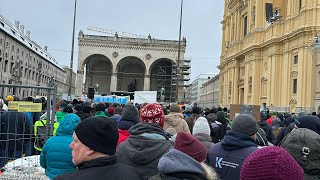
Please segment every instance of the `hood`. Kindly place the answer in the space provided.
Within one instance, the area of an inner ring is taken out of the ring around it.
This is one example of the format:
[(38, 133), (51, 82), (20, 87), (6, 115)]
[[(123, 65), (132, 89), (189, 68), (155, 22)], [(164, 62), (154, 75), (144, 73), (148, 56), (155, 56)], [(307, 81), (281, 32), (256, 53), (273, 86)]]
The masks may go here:
[(213, 122), (217, 121), (217, 115), (215, 113), (211, 113), (206, 116), (209, 122)]
[(122, 116), (118, 114), (115, 114), (111, 117), (117, 122), (119, 122), (121, 120)]
[(166, 121), (169, 125), (174, 127), (178, 125), (181, 120), (182, 119), (184, 118), (183, 114), (179, 113), (174, 113), (173, 112), (169, 113), (169, 114), (165, 116), (165, 123)]
[(138, 123), (135, 121), (130, 121), (120, 120), (117, 125), (118, 125), (118, 128), (123, 130), (127, 130), (131, 128), (132, 127)]
[(132, 135), (139, 135), (145, 133), (154, 134), (158, 134), (163, 136), (167, 139), (169, 139), (168, 133), (165, 132), (158, 124), (144, 123), (139, 123), (133, 126), (129, 129), (129, 133)]
[(249, 136), (245, 134), (240, 133), (229, 130), (224, 137), (224, 139), (220, 142), (222, 143), (222, 147), (227, 150), (235, 150), (244, 148), (254, 146), (256, 147), (257, 146), (254, 140)]
[(200, 174), (205, 174), (204, 169), (201, 164), (189, 156), (175, 149), (171, 149), (168, 153), (164, 154), (159, 161), (158, 165), (158, 169), (161, 174), (169, 174), (173, 173), (184, 172)]
[(72, 136), (75, 130), (75, 129), (80, 122), (80, 117), (75, 114), (68, 114), (61, 120), (58, 128), (56, 134), (58, 136), (70, 135)]
[(319, 134), (320, 134), (320, 119), (316, 116), (308, 115), (303, 116), (299, 117), (297, 121), (296, 122), (297, 127), (302, 128), (307, 128), (314, 131)]
[(173, 144), (170, 140), (150, 139), (142, 136), (136, 135), (132, 135), (130, 136), (129, 136), (128, 140), (120, 144), (120, 146), (125, 146), (123, 155), (125, 153), (130, 160), (130, 161), (138, 165), (145, 165), (150, 163), (159, 158), (164, 154), (168, 152), (169, 150), (173, 148)]
[(81, 111), (77, 112), (76, 115), (77, 115), (81, 118), (79, 119), (85, 119), (89, 117), (91, 117), (91, 115), (87, 113), (85, 113)]
[(200, 142), (212, 142), (212, 140), (211, 136), (208, 135), (203, 133), (199, 133), (194, 135)]
[(295, 122), (295, 119), (292, 117), (289, 117), (285, 119), (284, 122), (286, 126), (290, 126), (288, 125)]
[[(298, 128), (289, 133), (287, 137), (285, 139), (281, 146), (287, 150), (301, 166), (304, 170), (305, 173), (312, 176), (320, 176), (320, 135), (313, 131), (309, 129), (303, 128)], [(302, 153), (305, 152), (305, 154)]]

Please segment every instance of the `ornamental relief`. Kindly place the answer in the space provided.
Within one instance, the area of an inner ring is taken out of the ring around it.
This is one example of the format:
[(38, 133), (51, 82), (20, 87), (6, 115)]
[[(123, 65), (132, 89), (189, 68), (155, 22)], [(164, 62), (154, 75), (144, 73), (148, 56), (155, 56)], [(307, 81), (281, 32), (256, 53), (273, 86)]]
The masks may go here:
[(298, 72), (296, 71), (292, 71), (294, 72), (291, 72), (290, 76), (293, 78), (297, 78), (298, 76)]

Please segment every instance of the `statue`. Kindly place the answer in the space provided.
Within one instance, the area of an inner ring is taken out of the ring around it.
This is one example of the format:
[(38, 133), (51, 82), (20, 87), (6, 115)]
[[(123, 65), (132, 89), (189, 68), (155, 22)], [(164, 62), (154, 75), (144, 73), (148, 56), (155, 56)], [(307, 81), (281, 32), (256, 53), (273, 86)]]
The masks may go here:
[(135, 80), (131, 82), (128, 86), (128, 92), (133, 92), (137, 90), (136, 85), (137, 87), (137, 83), (136, 78)]
[(94, 89), (96, 94), (97, 92), (98, 94), (99, 89), (99, 85), (100, 84), (96, 83)]
[(13, 77), (19, 78), (22, 76), (22, 72), (21, 69), (22, 71), (21, 62), (19, 59), (17, 59), (13, 67), (12, 68), (12, 73)]
[(165, 95), (165, 88), (163, 86), (160, 91), (160, 95), (163, 96)]

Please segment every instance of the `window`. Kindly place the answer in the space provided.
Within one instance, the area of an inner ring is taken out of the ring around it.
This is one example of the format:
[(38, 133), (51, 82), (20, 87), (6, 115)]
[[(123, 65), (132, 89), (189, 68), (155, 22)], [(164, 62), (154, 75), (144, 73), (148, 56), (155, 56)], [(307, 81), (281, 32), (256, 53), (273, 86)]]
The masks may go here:
[(247, 21), (247, 16), (245, 16), (244, 19), (244, 36), (248, 35), (247, 34), (247, 26), (248, 28)]
[(302, 0), (299, 0), (299, 13), (302, 9)]
[(294, 58), (294, 64), (298, 64), (298, 55), (295, 55)]
[(5, 60), (5, 63), (4, 72), (8, 71), (7, 70), (8, 60)]
[(293, 94), (297, 94), (297, 79), (293, 79)]
[(270, 19), (273, 15), (273, 4), (271, 3), (266, 3), (265, 6), (266, 17), (266, 21), (270, 23)]

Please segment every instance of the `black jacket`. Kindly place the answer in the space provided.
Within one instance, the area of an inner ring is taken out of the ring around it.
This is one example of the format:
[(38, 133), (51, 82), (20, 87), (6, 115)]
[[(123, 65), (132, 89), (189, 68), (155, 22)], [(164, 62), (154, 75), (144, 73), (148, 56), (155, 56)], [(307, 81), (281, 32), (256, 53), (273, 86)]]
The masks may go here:
[[(129, 129), (130, 135), (128, 139), (120, 144), (118, 148), (117, 154), (119, 158), (119, 162), (121, 162), (130, 166), (134, 167), (143, 178), (146, 179), (159, 173), (158, 172), (157, 166), (160, 158), (172, 148), (173, 148), (172, 142), (169, 140), (167, 140), (166, 134), (160, 126), (152, 124), (139, 123)], [(160, 135), (160, 137), (164, 137), (161, 139), (151, 139), (141, 135), (141, 134), (145, 134), (143, 133)]]
[(273, 144), (275, 143), (275, 137), (272, 131), (272, 126), (265, 121), (261, 121), (259, 122), (258, 123), (259, 127), (263, 129), (264, 130), (266, 134), (267, 140)]
[(88, 117), (91, 117), (91, 114), (85, 113), (81, 111), (79, 111), (75, 114), (78, 115), (82, 122), (84, 119), (90, 118)]
[(68, 173), (57, 177), (53, 180), (107, 180), (105, 179), (112, 180), (122, 180), (126, 179), (135, 180), (141, 180), (141, 178), (133, 168), (124, 164), (117, 162), (117, 157), (118, 156), (114, 155), (112, 156), (103, 158), (99, 158), (89, 161), (84, 162), (80, 164), (77, 166), (78, 170), (76, 172)]
[(26, 114), (22, 112), (13, 111), (9, 111), (2, 114), (0, 120), (0, 139), (5, 141), (1, 141), (2, 147), (2, 148), (6, 148), (7, 147), (9, 151), (14, 149), (18, 150), (22, 150), (23, 146), (23, 145), (28, 138), (30, 141), (30, 135), (32, 135), (33, 134), (30, 122)]

